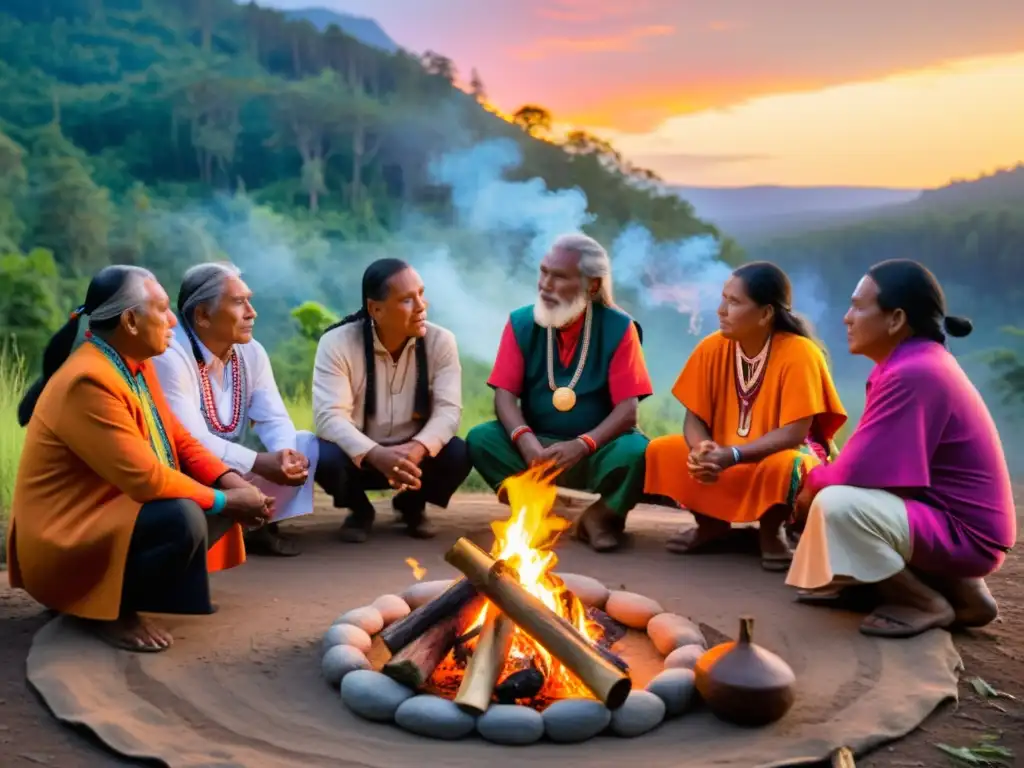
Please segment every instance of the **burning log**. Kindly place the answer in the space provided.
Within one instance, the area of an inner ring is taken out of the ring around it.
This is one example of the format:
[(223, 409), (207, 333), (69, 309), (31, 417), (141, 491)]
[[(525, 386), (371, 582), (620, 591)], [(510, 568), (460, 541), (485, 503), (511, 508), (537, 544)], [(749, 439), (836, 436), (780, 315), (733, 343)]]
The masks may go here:
[(588, 639), (584, 637), (567, 621), (559, 616), (521, 586), (516, 576), (503, 561), (497, 561), (463, 536), (446, 554), (444, 559), (463, 573), (473, 585), (521, 629), (576, 675), (589, 690), (610, 709), (617, 709), (624, 703), (632, 687), (631, 678), (605, 658)]
[(400, 620), (390, 625), (373, 638), (373, 642), (367, 657), (373, 669), (379, 671), (397, 654), (440, 622), (456, 615), (468, 604), (478, 596), (478, 592), (471, 582), (461, 578), (436, 598), (422, 605)]
[(514, 704), (517, 700), (532, 699), (539, 694), (545, 683), (545, 679), (539, 670), (532, 666), (526, 669), (520, 670), (511, 674), (495, 688), (495, 694), (499, 704)]
[(498, 678), (501, 673), (510, 650), (515, 626), (506, 616), (495, 609), (493, 605), (489, 608), (484, 625), (475, 649), (466, 669), (460, 688), (454, 702), (465, 710), (478, 715), (486, 711), (490, 704)]
[(443, 619), (426, 629), (424, 633), (404, 647), (381, 667), (381, 672), (394, 680), (418, 691), (427, 683), (434, 671), (453, 647), (457, 639), (469, 626), (479, 614), (484, 601), (482, 596), (475, 596), (454, 615)]

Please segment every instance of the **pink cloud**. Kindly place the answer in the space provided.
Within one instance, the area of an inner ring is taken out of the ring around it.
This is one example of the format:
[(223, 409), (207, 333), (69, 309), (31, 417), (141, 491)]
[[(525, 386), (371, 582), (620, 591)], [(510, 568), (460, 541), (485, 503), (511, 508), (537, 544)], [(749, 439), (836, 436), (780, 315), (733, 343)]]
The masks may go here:
[(563, 54), (571, 54), (633, 51), (638, 49), (640, 41), (649, 38), (672, 36), (676, 31), (673, 25), (659, 24), (631, 28), (623, 34), (613, 35), (602, 35), (587, 37), (556, 37), (542, 38), (528, 47), (515, 49), (511, 52), (518, 58), (528, 60), (537, 60)]

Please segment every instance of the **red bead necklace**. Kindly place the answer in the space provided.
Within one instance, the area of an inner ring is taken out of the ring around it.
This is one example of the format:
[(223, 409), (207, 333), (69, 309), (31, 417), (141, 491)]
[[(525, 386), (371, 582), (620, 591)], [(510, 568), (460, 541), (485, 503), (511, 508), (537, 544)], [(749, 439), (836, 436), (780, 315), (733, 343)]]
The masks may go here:
[(208, 370), (205, 362), (198, 365), (201, 394), (205, 413), (208, 424), (215, 432), (226, 434), (235, 432), (242, 418), (242, 401), (243, 395), (242, 378), (244, 374), (237, 351), (233, 348), (229, 362), (231, 369), (232, 403), (232, 412), (231, 421), (226, 425), (221, 422), (218, 415)]

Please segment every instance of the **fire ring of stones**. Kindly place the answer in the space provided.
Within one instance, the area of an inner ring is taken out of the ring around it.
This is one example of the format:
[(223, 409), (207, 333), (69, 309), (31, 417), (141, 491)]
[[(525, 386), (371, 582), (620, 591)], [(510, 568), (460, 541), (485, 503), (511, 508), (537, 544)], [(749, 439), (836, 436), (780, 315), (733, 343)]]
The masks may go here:
[(565, 698), (556, 700), (542, 711), (520, 703), (491, 703), (482, 714), (474, 714), (450, 699), (431, 693), (421, 693), (373, 668), (375, 639), (383, 630), (448, 591), (454, 581), (416, 582), (400, 595), (385, 594), (367, 605), (343, 613), (324, 635), (322, 673), (329, 685), (340, 688), (341, 701), (356, 715), (368, 721), (393, 724), (420, 736), (448, 740), (462, 739), (475, 732), (485, 740), (502, 745), (530, 745), (545, 737), (555, 743), (579, 743), (606, 732), (619, 737), (637, 737), (657, 728), (664, 720), (682, 716), (696, 700), (693, 666), (708, 647), (701, 629), (687, 618), (667, 612), (655, 601), (637, 593), (611, 590), (595, 579), (577, 574), (556, 574), (584, 605), (631, 629), (645, 631), (657, 651), (664, 656), (664, 669), (641, 690), (631, 690), (621, 707), (611, 710), (595, 698)]

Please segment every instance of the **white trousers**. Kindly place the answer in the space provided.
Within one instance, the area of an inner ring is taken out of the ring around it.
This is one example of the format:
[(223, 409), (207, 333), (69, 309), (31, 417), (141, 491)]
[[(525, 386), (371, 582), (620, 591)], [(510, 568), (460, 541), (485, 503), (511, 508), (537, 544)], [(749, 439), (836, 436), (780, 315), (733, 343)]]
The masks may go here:
[(849, 582), (876, 583), (895, 575), (904, 569), (911, 556), (911, 536), (906, 507), (903, 499), (885, 491), (833, 485), (820, 491), (813, 502), (785, 583), (798, 588), (812, 590)]
[(314, 478), (318, 460), (319, 443), (317, 437), (312, 432), (298, 431), (296, 450), (309, 459), (309, 467), (307, 481), (301, 486), (283, 486), (274, 484), (259, 476), (248, 474), (245, 478), (267, 495), (275, 499), (275, 513), (272, 522), (279, 522), (292, 518), (313, 513), (313, 504)]

